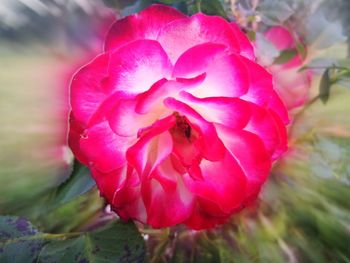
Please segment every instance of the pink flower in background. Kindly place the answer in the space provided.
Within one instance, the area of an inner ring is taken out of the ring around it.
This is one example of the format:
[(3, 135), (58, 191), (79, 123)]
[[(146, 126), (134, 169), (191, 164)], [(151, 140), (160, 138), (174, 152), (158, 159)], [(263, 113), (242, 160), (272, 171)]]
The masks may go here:
[(78, 160), (89, 167), (100, 191), (122, 219), (134, 219), (157, 228), (171, 226), (182, 223), (194, 229), (208, 228), (225, 222), (230, 216), (256, 197), (270, 170), (272, 161), (276, 159), (286, 150), (287, 144), (285, 125), (288, 121), (287, 112), (272, 86), (272, 77), (265, 69), (255, 63), (252, 45), (238, 27), (219, 17), (200, 14), (189, 17), (172, 8), (161, 5), (154, 5), (141, 12), (116, 21), (107, 35), (104, 52), (76, 73), (71, 84), (71, 114), (69, 144)]
[[(268, 70), (272, 73), (274, 81), (274, 86), (278, 94), (286, 106), (288, 110), (295, 108), (302, 105), (307, 101), (310, 87), (311, 87), (311, 82), (312, 74), (310, 70), (300, 71), (299, 70), (305, 62), (299, 53), (289, 61), (283, 64), (273, 64), (268, 66)], [(296, 50), (296, 42), (289, 30), (287, 28), (280, 26), (274, 26), (265, 33), (265, 38), (273, 44), (278, 51), (291, 50)]]

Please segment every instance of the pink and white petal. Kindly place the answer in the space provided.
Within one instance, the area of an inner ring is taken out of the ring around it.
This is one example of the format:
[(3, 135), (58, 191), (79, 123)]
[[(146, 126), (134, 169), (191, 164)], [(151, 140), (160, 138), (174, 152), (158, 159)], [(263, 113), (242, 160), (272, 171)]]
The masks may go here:
[(248, 59), (241, 57), (241, 61), (245, 63), (245, 68), (248, 70), (249, 88), (247, 93), (240, 98), (246, 100), (256, 104), (263, 107), (268, 106), (271, 97), (273, 92), (273, 86), (272, 75), (264, 68), (258, 64)]
[(105, 45), (105, 51), (116, 49), (126, 44), (135, 40), (142, 39), (151, 39), (155, 40), (161, 28), (174, 20), (186, 18), (186, 16), (177, 10), (171, 7), (164, 5), (159, 5), (155, 4), (145, 9), (139, 13), (128, 16), (122, 19), (116, 21), (112, 26), (107, 35)]
[(186, 170), (190, 168), (194, 165), (198, 165), (202, 158), (202, 148), (203, 148), (202, 144), (203, 138), (197, 138), (201, 136), (196, 133), (196, 128), (192, 126), (190, 122), (186, 119), (187, 126), (185, 127), (190, 127), (190, 132), (187, 136), (182, 129), (177, 126), (171, 130), (171, 134), (173, 142), (173, 150), (172, 154), (180, 163), (182, 167)]
[(141, 197), (141, 182), (139, 177), (134, 169), (128, 166), (126, 174), (126, 178), (125, 182), (122, 186), (115, 190), (112, 199), (109, 200), (109, 202), (112, 206), (113, 210), (117, 212), (120, 217), (125, 220), (134, 219), (139, 221), (145, 224), (147, 221), (147, 216), (145, 207), (143, 201)]
[(153, 170), (151, 172), (147, 178), (150, 180), (154, 179), (155, 180), (159, 183), (166, 192), (176, 191), (178, 180), (178, 175), (179, 175), (175, 168), (174, 169), (173, 164), (169, 155), (167, 155), (155, 165)]
[(246, 197), (255, 196), (259, 191), (269, 174), (271, 166), (271, 156), (267, 151), (263, 142), (257, 135), (243, 130), (239, 131), (230, 129), (221, 125), (216, 125), (219, 134), (227, 149), (236, 160), (245, 174), (247, 179), (247, 184)]
[(94, 167), (90, 168), (92, 175), (100, 191), (100, 195), (107, 199), (110, 204), (111, 202), (112, 204), (115, 193), (121, 189), (125, 185), (127, 177), (126, 176), (126, 165), (114, 170), (107, 173), (104, 173), (98, 170)]
[(311, 77), (312, 77), (311, 73), (306, 71), (304, 72), (298, 72), (298, 68), (285, 69), (277, 65), (270, 67), (270, 71), (274, 74), (274, 78), (275, 88), (278, 94), (286, 106), (289, 110), (302, 105), (308, 98), (309, 92), (311, 85)]
[(97, 124), (102, 121), (108, 120), (111, 113), (116, 106), (123, 101), (128, 101), (133, 99), (134, 95), (128, 93), (123, 91), (116, 91), (108, 96), (98, 107), (94, 114), (90, 117), (88, 124), (87, 122), (87, 127), (89, 127)]
[(156, 166), (172, 152), (173, 145), (171, 137), (168, 130), (175, 125), (176, 121), (175, 117), (171, 115), (155, 122), (136, 143), (129, 148), (126, 153), (126, 157), (130, 166), (136, 169), (137, 173), (141, 176), (146, 176), (151, 173), (155, 166)]
[(210, 203), (214, 203), (221, 209), (222, 213), (229, 213), (236, 208), (240, 206), (244, 199), (246, 193), (247, 179), (241, 168), (233, 156), (227, 151), (224, 157), (221, 161), (213, 162), (203, 159), (200, 165), (201, 173), (202, 171), (203, 180), (196, 180), (191, 176), (184, 177), (185, 185), (187, 186), (191, 193), (209, 201), (207, 209), (211, 209)]
[(122, 195), (123, 197), (128, 196), (131, 198), (131, 202), (130, 200), (126, 205), (117, 207), (113, 207), (113, 209), (120, 217), (121, 218), (126, 221), (130, 219), (139, 221), (140, 222), (144, 224), (147, 224), (147, 214), (145, 206), (141, 196), (140, 193), (141, 186), (130, 188), (129, 188), (124, 191)]
[(243, 129), (247, 124), (251, 116), (250, 103), (245, 101), (238, 98), (218, 97), (198, 98), (194, 96), (187, 92), (184, 91), (180, 93), (180, 98), (190, 106), (196, 110), (203, 118), (210, 122), (217, 123), (227, 126), (233, 129)]
[(121, 167), (126, 164), (125, 153), (126, 149), (133, 143), (133, 139), (117, 136), (111, 129), (107, 121), (105, 121), (86, 129), (81, 135), (79, 142), (79, 150), (84, 153), (89, 162), (86, 164), (90, 167), (94, 166), (93, 167), (101, 172), (106, 173)]
[(108, 69), (109, 79), (109, 85), (116, 90), (122, 90), (134, 94), (142, 93), (150, 89), (151, 86), (158, 81), (164, 78), (170, 78), (172, 70), (172, 65), (168, 58), (168, 56), (158, 42), (153, 40), (136, 40), (111, 53), (110, 57), (110, 61)]
[(285, 125), (277, 114), (271, 110), (267, 110), (258, 106), (252, 105), (252, 116), (250, 121), (244, 130), (251, 132), (257, 135), (263, 141), (267, 151), (270, 156), (274, 160), (287, 150), (287, 141), (286, 130)]
[(154, 172), (157, 173), (154, 177), (166, 178), (171, 176), (177, 179), (176, 187), (165, 187), (157, 179), (145, 179), (143, 182), (141, 191), (147, 212), (147, 223), (155, 228), (159, 228), (171, 226), (181, 223), (189, 217), (192, 213), (194, 202), (194, 195), (187, 189), (178, 173), (174, 169), (171, 164), (169, 158), (160, 164)]
[(249, 83), (249, 72), (241, 58), (244, 57), (233, 55), (227, 55), (227, 51), (223, 45), (210, 43), (205, 43), (191, 48), (181, 55), (174, 67), (173, 73), (173, 77), (182, 78), (190, 78), (206, 72), (206, 78), (200, 86), (192, 91), (193, 94), (199, 97), (215, 97), (219, 96), (234, 97), (242, 96), (244, 94), (248, 91)]
[(274, 26), (267, 30), (264, 35), (266, 39), (270, 41), (277, 49), (281, 51), (282, 50), (295, 48), (295, 41), (292, 35), (288, 29), (282, 26)]
[(236, 23), (232, 22), (230, 24), (233, 32), (237, 40), (238, 38), (239, 42), (240, 50), (240, 55), (241, 55), (249, 59), (254, 61), (255, 59), (254, 50), (253, 46), (247, 37), (241, 30)]
[(157, 118), (151, 114), (147, 115), (140, 115), (135, 112), (136, 99), (134, 98), (124, 100), (117, 100), (113, 108), (109, 112), (108, 116), (107, 116), (109, 124), (111, 128), (118, 136), (125, 137), (131, 137), (136, 138), (138, 131), (142, 128), (147, 127), (153, 123)]
[(108, 74), (107, 70), (109, 61), (109, 54), (102, 54), (97, 57), (92, 61), (88, 64), (82, 67), (73, 77), (71, 84), (71, 88), (70, 101), (75, 118), (80, 122), (87, 123), (91, 117), (95, 112), (98, 108), (100, 104), (104, 101), (110, 92), (107, 85), (106, 80)]
[(283, 122), (283, 123), (287, 124), (290, 122), (288, 114), (287, 109), (283, 102), (276, 92), (277, 91), (273, 91), (271, 98), (270, 97), (269, 109), (275, 112), (280, 118)]
[(169, 55), (170, 58), (173, 63), (180, 57), (180, 55), (193, 46), (209, 42), (211, 42), (225, 45), (230, 53), (240, 53), (240, 39), (237, 39), (229, 23), (223, 18), (216, 16), (208, 16), (199, 12), (190, 18), (176, 20), (168, 24), (161, 29), (157, 38), (157, 39)]
[(72, 112), (70, 114), (69, 125), (69, 129), (68, 144), (72, 151), (74, 155), (78, 160), (80, 162), (87, 165), (89, 161), (84, 152), (81, 151), (80, 146), (80, 140), (82, 136), (84, 136), (85, 127), (87, 126), (83, 125), (76, 120)]
[(272, 160), (276, 160), (277, 159), (283, 154), (287, 151), (288, 147), (288, 137), (286, 128), (285, 124), (277, 114), (273, 111), (269, 110), (269, 112), (273, 118), (276, 124), (278, 133), (280, 138), (280, 142), (272, 156)]
[(182, 54), (176, 62), (174, 66), (173, 73), (172, 72), (173, 77), (192, 78), (199, 75), (206, 71), (209, 66), (218, 58), (225, 56), (227, 53), (225, 45), (220, 44), (216, 43), (204, 43), (191, 47)]
[(153, 113), (157, 111), (165, 111), (163, 104), (161, 103), (164, 98), (170, 96), (177, 96), (178, 93), (183, 90), (187, 90), (192, 89), (199, 85), (203, 82), (205, 78), (205, 73), (190, 79), (177, 79), (176, 81), (163, 79), (155, 83), (149, 90), (142, 93), (137, 96), (136, 112), (140, 114), (145, 114), (151, 112)]
[(225, 154), (225, 148), (223, 144), (219, 138), (217, 133), (213, 124), (208, 122), (193, 109), (189, 106), (173, 98), (166, 98), (164, 101), (165, 106), (175, 111), (184, 115), (189, 121), (190, 126), (194, 128), (199, 134), (198, 144), (195, 143), (195, 146), (198, 147), (203, 157), (208, 160), (215, 161), (222, 159)]

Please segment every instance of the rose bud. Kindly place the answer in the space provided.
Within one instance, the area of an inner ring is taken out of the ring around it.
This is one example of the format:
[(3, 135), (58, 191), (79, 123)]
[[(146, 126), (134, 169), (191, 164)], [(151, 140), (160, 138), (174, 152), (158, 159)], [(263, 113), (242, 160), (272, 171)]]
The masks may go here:
[(304, 104), (308, 99), (309, 92), (311, 85), (312, 74), (310, 70), (300, 70), (303, 65), (305, 65), (306, 58), (303, 58), (302, 55), (298, 53), (297, 47), (297, 43), (290, 31), (286, 28), (282, 26), (274, 26), (265, 32), (264, 37), (280, 52), (290, 52), (295, 53), (291, 58), (283, 62), (276, 62), (265, 66), (267, 66), (268, 71), (272, 73), (274, 82), (274, 86), (278, 94), (286, 106), (289, 111)]

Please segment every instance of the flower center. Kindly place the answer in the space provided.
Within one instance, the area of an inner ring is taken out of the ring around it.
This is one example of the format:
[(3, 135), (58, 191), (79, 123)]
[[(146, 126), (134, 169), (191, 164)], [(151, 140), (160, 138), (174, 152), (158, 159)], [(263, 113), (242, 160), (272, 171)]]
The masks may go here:
[(176, 123), (170, 130), (171, 135), (172, 133), (173, 138), (177, 140), (181, 140), (181, 141), (185, 139), (189, 141), (187, 142), (191, 142), (192, 129), (187, 120), (185, 116), (180, 116), (178, 112), (174, 112), (174, 116), (176, 117)]
[(176, 124), (170, 129), (170, 133), (172, 137), (173, 141), (173, 153), (181, 165), (185, 170), (195, 164), (199, 164), (201, 160), (201, 156), (198, 147), (198, 143), (197, 138), (198, 140), (199, 135), (195, 128), (191, 127), (190, 123), (186, 117), (180, 115), (176, 112), (173, 113), (176, 118)]

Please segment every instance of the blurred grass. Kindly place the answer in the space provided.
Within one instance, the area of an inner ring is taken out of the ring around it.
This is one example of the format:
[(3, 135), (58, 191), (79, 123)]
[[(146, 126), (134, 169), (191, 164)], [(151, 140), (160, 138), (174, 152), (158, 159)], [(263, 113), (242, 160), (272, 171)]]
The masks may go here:
[(28, 47), (20, 49), (15, 49), (1, 45), (0, 50), (0, 114), (1, 118), (0, 135), (0, 212), (5, 212), (54, 185), (63, 179), (67, 169), (62, 159), (62, 148), (60, 144), (62, 128), (64, 124), (55, 107), (60, 108), (62, 102), (58, 100), (55, 81), (52, 74), (56, 61), (54, 57), (39, 51), (35, 48)]

